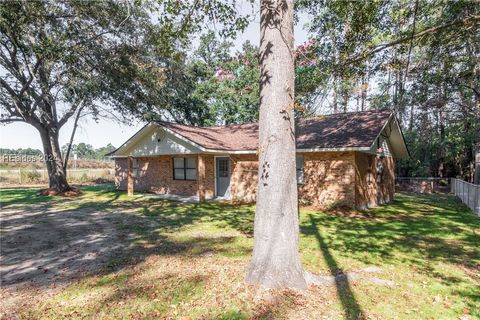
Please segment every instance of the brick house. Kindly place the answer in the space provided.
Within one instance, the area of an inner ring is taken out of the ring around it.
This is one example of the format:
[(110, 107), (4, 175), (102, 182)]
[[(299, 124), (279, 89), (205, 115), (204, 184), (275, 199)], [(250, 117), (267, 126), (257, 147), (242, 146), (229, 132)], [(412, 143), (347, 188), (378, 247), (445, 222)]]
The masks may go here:
[[(257, 123), (211, 127), (199, 127), (167, 122), (149, 123), (110, 155), (115, 158), (116, 186), (121, 190), (150, 192), (154, 193), (195, 196), (201, 201), (218, 197), (243, 202), (254, 202), (256, 193), (258, 161), (257, 157), (258, 133)], [(296, 126), (297, 157), (296, 162), (299, 196), (300, 202), (320, 207), (327, 207), (339, 205), (360, 208), (374, 207), (392, 200), (394, 195), (395, 158), (407, 158), (409, 154), (397, 119), (388, 109), (353, 113), (344, 113), (299, 120)]]

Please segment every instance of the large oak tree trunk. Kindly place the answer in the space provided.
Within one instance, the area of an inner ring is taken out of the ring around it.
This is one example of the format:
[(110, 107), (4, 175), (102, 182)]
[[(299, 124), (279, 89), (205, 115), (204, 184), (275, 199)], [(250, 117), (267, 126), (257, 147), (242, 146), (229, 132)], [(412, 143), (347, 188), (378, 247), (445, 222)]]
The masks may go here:
[(254, 237), (255, 241), (253, 255), (246, 277), (247, 283), (258, 284), (268, 288), (291, 288), (304, 289), (306, 285), (303, 269), (300, 261), (298, 242), (299, 235), (297, 186), (295, 164), (294, 91), (293, 14), (293, 1), (271, 0), (262, 0), (261, 5), (261, 31), (260, 50), (261, 86), (259, 132), (259, 172), (257, 202), (254, 227)]
[(66, 171), (64, 168), (60, 149), (58, 139), (58, 130), (55, 128), (39, 128), (39, 130), (43, 146), (45, 159), (46, 164), (49, 178), (49, 188), (53, 189), (58, 192), (65, 192), (71, 190), (66, 178)]

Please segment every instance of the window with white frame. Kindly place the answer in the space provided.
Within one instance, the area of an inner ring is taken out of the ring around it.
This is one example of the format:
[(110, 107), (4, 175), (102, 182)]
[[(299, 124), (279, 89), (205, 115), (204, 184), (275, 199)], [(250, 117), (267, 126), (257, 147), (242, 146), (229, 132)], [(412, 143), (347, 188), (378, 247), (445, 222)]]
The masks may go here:
[(197, 165), (196, 158), (175, 157), (173, 160), (173, 176), (174, 180), (197, 180)]
[(303, 184), (304, 182), (304, 159), (303, 155), (297, 155), (296, 158), (296, 170), (297, 184)]

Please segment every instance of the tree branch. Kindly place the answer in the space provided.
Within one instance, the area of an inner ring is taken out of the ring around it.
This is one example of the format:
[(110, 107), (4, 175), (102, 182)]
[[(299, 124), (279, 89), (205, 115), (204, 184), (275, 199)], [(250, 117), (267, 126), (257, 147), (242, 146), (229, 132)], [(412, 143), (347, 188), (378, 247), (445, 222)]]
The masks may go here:
[(4, 119), (0, 119), (0, 123), (4, 123), (17, 122), (24, 122), (26, 121), (22, 118), (8, 118)]
[(397, 45), (423, 36), (427, 34), (435, 32), (441, 30), (460, 24), (464, 25), (468, 23), (478, 24), (480, 21), (480, 16), (476, 16), (472, 15), (462, 19), (455, 20), (451, 22), (441, 25), (429, 28), (422, 31), (414, 34), (410, 36), (398, 39), (387, 43), (381, 44), (377, 46), (371, 50), (357, 55), (347, 60), (345, 64), (351, 64), (362, 60), (367, 58), (367, 57), (382, 51), (386, 49)]
[(81, 104), (83, 103), (83, 100), (80, 100), (80, 101), (72, 105), (68, 111), (64, 114), (58, 122), (58, 128), (61, 128), (76, 111)]
[(68, 161), (71, 150), (71, 149), (76, 131), (78, 124), (78, 123), (82, 110), (85, 106), (86, 105), (82, 105), (78, 110), (73, 126), (73, 127), (69, 143), (66, 154), (65, 153), (64, 163), (63, 165), (65, 171), (67, 169)]

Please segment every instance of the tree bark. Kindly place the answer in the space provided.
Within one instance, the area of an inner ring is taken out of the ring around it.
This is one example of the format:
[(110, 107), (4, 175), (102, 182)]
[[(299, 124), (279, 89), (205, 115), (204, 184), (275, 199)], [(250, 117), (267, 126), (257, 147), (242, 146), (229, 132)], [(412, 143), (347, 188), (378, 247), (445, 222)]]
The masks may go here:
[(361, 111), (365, 111), (367, 96), (368, 87), (369, 79), (368, 75), (363, 75), (362, 78), (361, 97)]
[(474, 184), (480, 184), (480, 142), (478, 142), (475, 147), (475, 169)]
[(65, 172), (66, 172), (68, 164), (69, 157), (71, 152), (71, 147), (72, 149), (73, 142), (77, 128), (79, 119), (83, 108), (83, 107), (84, 106), (80, 107), (75, 118), (71, 135), (69, 142), (69, 144), (66, 152), (65, 155), (63, 167)]
[(254, 237), (255, 241), (252, 259), (249, 266), (246, 279), (246, 283), (259, 284), (268, 288), (287, 288), (306, 289), (306, 283), (302, 266), (300, 261), (298, 242), (299, 236), (298, 213), (298, 203), (295, 161), (294, 84), (293, 19), (293, 0), (262, 0), (261, 5), (261, 32), (260, 51), (261, 85), (259, 129), (259, 172), (257, 202), (254, 227)]
[(55, 128), (36, 128), (39, 130), (43, 146), (44, 151), (45, 161), (47, 168), (49, 179), (49, 188), (53, 189), (58, 192), (62, 193), (71, 190), (66, 178), (66, 171), (64, 170), (62, 158), (58, 140), (58, 130)]

